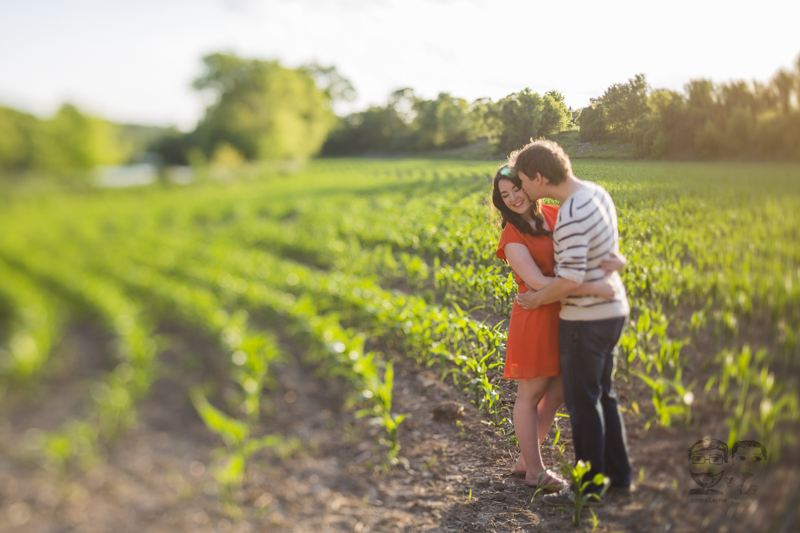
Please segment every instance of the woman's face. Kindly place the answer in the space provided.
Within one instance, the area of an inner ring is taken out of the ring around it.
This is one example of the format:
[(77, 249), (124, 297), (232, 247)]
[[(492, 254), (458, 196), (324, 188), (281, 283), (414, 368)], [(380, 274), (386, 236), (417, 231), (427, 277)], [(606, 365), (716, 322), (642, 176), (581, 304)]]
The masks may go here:
[(733, 456), (733, 464), (743, 478), (755, 477), (762, 472), (766, 461), (763, 453), (759, 447), (741, 447)]
[(519, 214), (528, 213), (531, 207), (531, 202), (527, 194), (522, 189), (515, 186), (513, 182), (507, 179), (501, 179), (498, 183), (498, 188), (506, 206), (513, 211)]

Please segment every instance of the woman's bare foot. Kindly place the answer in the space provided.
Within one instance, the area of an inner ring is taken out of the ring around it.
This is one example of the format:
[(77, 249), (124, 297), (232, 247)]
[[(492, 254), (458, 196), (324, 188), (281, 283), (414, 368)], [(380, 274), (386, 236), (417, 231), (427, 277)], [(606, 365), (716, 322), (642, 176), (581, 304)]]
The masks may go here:
[(515, 463), (514, 469), (515, 473), (520, 476), (526, 476), (527, 469), (526, 464), (524, 459), (521, 454)]

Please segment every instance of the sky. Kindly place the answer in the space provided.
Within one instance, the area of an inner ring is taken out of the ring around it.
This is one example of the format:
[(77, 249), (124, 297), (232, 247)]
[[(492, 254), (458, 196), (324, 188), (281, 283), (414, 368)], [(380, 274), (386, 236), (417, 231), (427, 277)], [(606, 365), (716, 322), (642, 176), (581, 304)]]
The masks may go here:
[(398, 88), (412, 87), (420, 97), (433, 98), (442, 91), (471, 101), (482, 96), (498, 99), (527, 87), (540, 94), (552, 89), (562, 92), (569, 107), (582, 108), (612, 85), (644, 72), (653, 88), (681, 89), (688, 80), (704, 77), (720, 82), (738, 79), (767, 81), (779, 68), (792, 68), (800, 52), (797, 23), (800, 18), (800, 3), (783, 0), (737, 1), (675, 0), (661, 3), (637, 1), (429, 0), (0, 0), (0, 104), (48, 117), (64, 102), (72, 102), (85, 111), (119, 122), (177, 126), (185, 131), (193, 128), (210, 102), (191, 88), (191, 81), (202, 73), (202, 56), (214, 52), (231, 52), (247, 57), (277, 60), (293, 68), (312, 61), (333, 66), (353, 83), (359, 97), (336, 109), (341, 114), (386, 103), (388, 95)]

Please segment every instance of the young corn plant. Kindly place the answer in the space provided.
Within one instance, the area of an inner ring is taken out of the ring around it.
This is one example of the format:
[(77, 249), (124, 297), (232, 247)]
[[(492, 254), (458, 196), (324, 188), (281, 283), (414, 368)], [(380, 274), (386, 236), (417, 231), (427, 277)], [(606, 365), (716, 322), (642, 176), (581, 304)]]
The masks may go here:
[(390, 450), (387, 456), (388, 464), (394, 464), (400, 451), (399, 432), (400, 425), (407, 416), (403, 414), (392, 414), (392, 391), (394, 375), (393, 364), (387, 363), (383, 381), (376, 380), (371, 383), (367, 383), (368, 388), (361, 393), (361, 398), (374, 398), (373, 407), (361, 409), (356, 412), (356, 417), (363, 417), (370, 416), (373, 423), (383, 428), (387, 435)]
[(5, 347), (0, 347), (0, 377), (17, 385), (27, 385), (36, 380), (47, 362), (52, 348), (57, 341), (63, 319), (62, 306), (38, 287), (26, 276), (0, 262), (0, 296), (9, 303), (9, 312), (11, 316), (7, 328), (7, 343)]
[[(609, 479), (601, 474), (597, 474), (590, 480), (584, 480), (585, 476), (591, 471), (591, 462), (578, 461), (574, 467), (561, 456), (559, 460), (561, 464), (559, 470), (570, 485), (569, 495), (574, 504), (572, 508), (560, 507), (556, 508), (572, 513), (572, 526), (580, 526), (582, 510), (590, 500), (601, 500), (607, 490), (610, 483)], [(602, 487), (600, 492), (586, 491), (591, 483)], [(596, 518), (592, 510), (592, 515)]]
[(280, 454), (285, 457), (302, 446), (298, 438), (287, 439), (278, 435), (269, 435), (261, 437), (251, 437), (251, 423), (230, 417), (210, 404), (200, 388), (195, 388), (190, 391), (190, 398), (198, 413), (208, 428), (223, 439), (225, 446), (212, 451), (213, 463), (210, 470), (220, 489), (220, 496), (226, 512), (233, 517), (241, 516), (241, 511), (235, 503), (235, 491), (239, 489), (246, 480), (246, 468), (248, 459), (257, 452), (266, 448), (278, 449)]
[(569, 419), (569, 414), (557, 413), (555, 419), (554, 418), (555, 434), (552, 444), (543, 446), (552, 448), (556, 451), (559, 456), (563, 456), (566, 445), (566, 442), (559, 444), (561, 440), (561, 434), (559, 422), (562, 418)]

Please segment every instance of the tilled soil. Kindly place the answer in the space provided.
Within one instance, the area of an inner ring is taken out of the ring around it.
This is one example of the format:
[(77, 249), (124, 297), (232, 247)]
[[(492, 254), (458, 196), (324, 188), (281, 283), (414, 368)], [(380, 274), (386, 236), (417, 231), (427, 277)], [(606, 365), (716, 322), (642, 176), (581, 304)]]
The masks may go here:
[[(610, 492), (604, 506), (591, 511), (584, 510), (580, 528), (571, 526), (571, 513), (549, 506), (512, 471), (517, 452), (510, 440), (450, 384), (441, 382), (435, 369), (422, 368), (401, 354), (395, 354), (394, 411), (409, 415), (401, 426), (399, 462), (392, 466), (382, 466), (385, 450), (378, 445), (379, 431), (344, 407), (349, 391), (344, 383), (316, 376), (298, 357), (275, 369), (276, 383), (267, 394), (258, 433), (300, 438), (303, 446), (287, 459), (267, 449), (250, 460), (246, 484), (234, 494), (235, 508), (223, 506), (209, 469), (213, 450), (223, 443), (206, 429), (187, 397), (188, 387), (223, 375), (213, 362), (219, 354), (205, 341), (185, 331), (170, 330), (173, 346), (162, 355), (166, 371), (139, 408), (139, 426), (125, 434), (102, 460), (87, 471), (64, 473), (37, 466), (24, 451), (33, 438), (79, 412), (88, 380), (102, 373), (107, 339), (93, 329), (82, 326), (72, 330), (56, 355), (67, 362), (34, 393), (10, 390), (5, 397), (0, 432), (0, 532), (105, 532), (252, 531), (297, 532), (351, 531), (406, 532), (638, 531), (797, 531), (800, 481), (798, 452), (787, 451), (779, 464), (763, 474), (756, 497), (706, 496), (705, 502), (687, 492), (695, 486), (688, 472), (687, 451), (692, 443), (707, 434), (725, 440), (724, 417), (717, 406), (697, 406), (694, 426), (645, 429), (645, 420), (653, 413), (634, 414), (631, 401), (647, 406), (646, 390), (635, 381), (617, 380), (617, 388), (625, 418), (636, 484), (632, 493)], [(569, 422), (564, 418), (560, 424), (564, 456), (571, 460)], [(547, 465), (556, 465), (552, 428), (543, 451)], [(442, 402), (454, 402), (463, 409), (455, 415), (441, 408)], [(502, 404), (512, 407), (513, 384), (509, 383)], [(225, 389), (220, 389), (215, 401), (224, 403)]]

